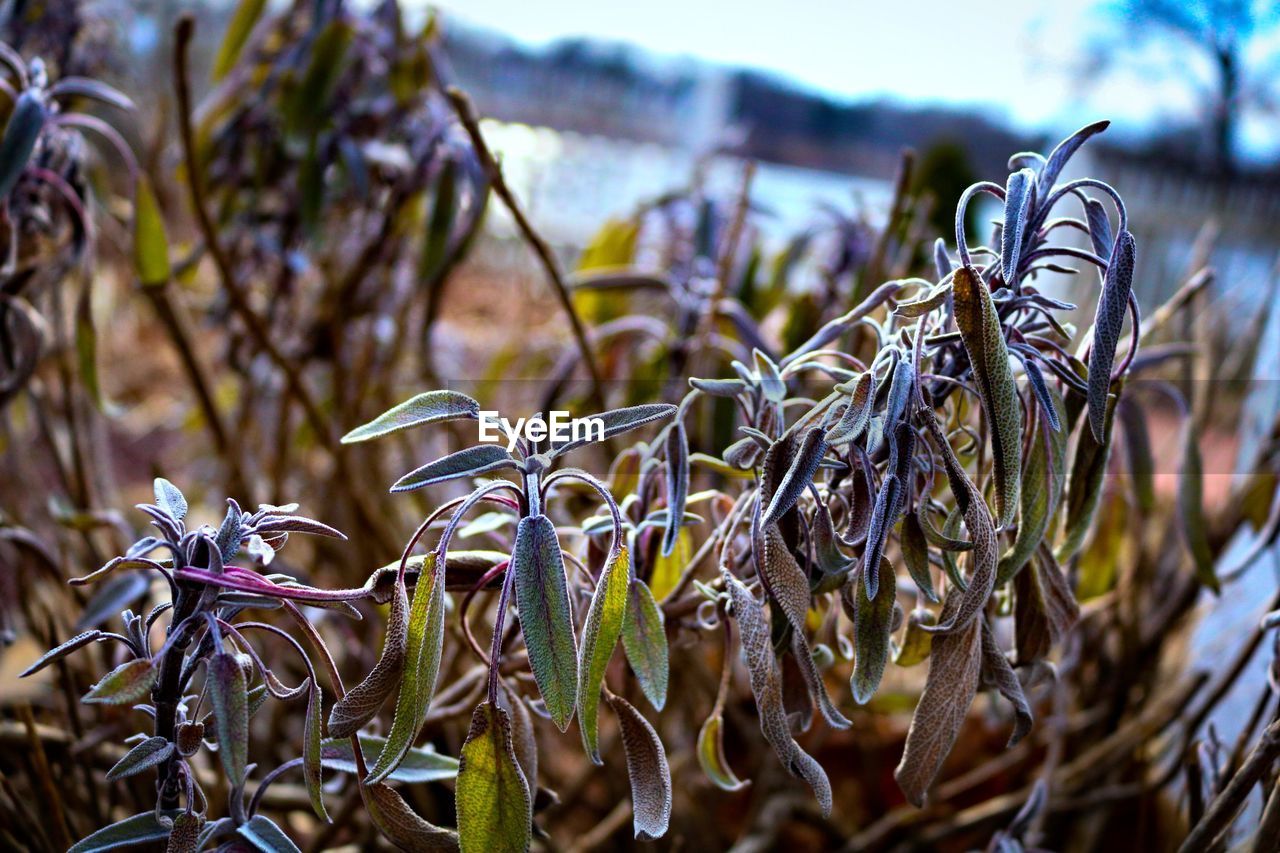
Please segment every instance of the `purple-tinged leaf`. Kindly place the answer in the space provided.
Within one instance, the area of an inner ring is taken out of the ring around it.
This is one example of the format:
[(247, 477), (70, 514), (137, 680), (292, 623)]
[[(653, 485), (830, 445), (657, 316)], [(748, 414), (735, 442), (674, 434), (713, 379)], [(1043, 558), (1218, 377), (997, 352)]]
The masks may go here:
[(981, 661), (980, 684), (995, 689), (1013, 705), (1016, 723), (1006, 748), (1014, 747), (1030, 730), (1033, 724), (1033, 715), (1020, 682), (1004, 653), (999, 647), (994, 634), (985, 615), (981, 620)]
[(826, 439), (829, 445), (840, 445), (856, 439), (865, 431), (870, 423), (874, 399), (874, 378), (869, 370), (859, 376), (849, 391), (849, 400), (841, 418), (829, 432)]
[(928, 553), (929, 544), (920, 520), (918, 512), (909, 512), (904, 516), (900, 535), (900, 546), (905, 564), (909, 574), (921, 594), (931, 602), (937, 602), (939, 598), (934, 588)]
[(323, 694), (318, 685), (311, 681), (309, 687), (307, 709), (304, 720), (303, 739), (303, 769), (304, 781), (313, 810), (319, 819), (327, 823), (331, 822), (324, 802), (322, 787), (323, 783), (322, 738)]
[(1089, 234), (1094, 253), (1104, 260), (1110, 259), (1113, 243), (1113, 238), (1110, 220), (1103, 204), (1095, 199), (1086, 197), (1083, 202)]
[(654, 728), (632, 705), (616, 695), (609, 695), (608, 700), (618, 718), (628, 771), (633, 804), (633, 823), (635, 838), (642, 841), (656, 840), (667, 833), (672, 809), (672, 789), (670, 772), (665, 750)]
[[(410, 808), (398, 792), (384, 782), (362, 788), (366, 807), (373, 823), (383, 835), (401, 849), (410, 853), (451, 853), (459, 848), (459, 837), (457, 833), (434, 825), (423, 819)], [(494, 853), (501, 849), (494, 847)]]
[(789, 461), (787, 468), (770, 495), (769, 503), (760, 520), (761, 527), (769, 527), (794, 507), (799, 498), (810, 485), (821, 461), (828, 448), (825, 438), (825, 428), (814, 426), (805, 431)]
[(747, 383), (740, 379), (703, 379), (695, 377), (689, 380), (692, 387), (710, 396), (719, 397), (735, 397), (747, 390)]
[(1079, 619), (1079, 606), (1062, 572), (1046, 546), (1041, 546), (1037, 555), (1014, 579), (1014, 592), (1015, 646), (1019, 665), (1026, 665), (1045, 658)]
[(241, 788), (246, 779), (249, 731), (248, 691), (245, 674), (236, 655), (220, 651), (209, 658), (206, 685), (214, 715), (219, 757), (232, 787)]
[(176, 521), (182, 521), (186, 516), (188, 509), (188, 504), (183, 494), (173, 483), (163, 478), (155, 478), (154, 483), (154, 490), (156, 505)]
[(1017, 283), (1019, 265), (1027, 218), (1035, 187), (1035, 173), (1030, 169), (1024, 168), (1010, 174), (1007, 182), (1001, 245), (1001, 268), (1003, 278), (1007, 286), (1014, 287)]
[[(104, 853), (112, 850), (165, 840), (170, 834), (172, 826), (171, 821), (181, 812), (175, 811), (167, 811), (158, 816), (156, 810), (152, 810), (121, 820), (93, 833), (69, 848), (68, 853)], [(161, 817), (170, 819), (162, 822)]]
[(53, 662), (103, 637), (103, 631), (92, 629), (78, 634), (45, 653), (33, 663), (21, 672), (19, 677), (27, 677), (41, 670)]
[(82, 702), (93, 704), (128, 705), (140, 701), (149, 694), (156, 680), (157, 672), (151, 661), (144, 658), (138, 658), (120, 665), (105, 676), (86, 694)]
[(1104, 120), (1085, 126), (1064, 140), (1051, 152), (1039, 174), (1037, 184), (1037, 194), (1040, 199), (1047, 199), (1052, 188), (1066, 163), (1080, 146), (1092, 136), (1103, 131), (1109, 126), (1110, 122)]
[(573, 716), (577, 689), (577, 647), (563, 558), (554, 525), (545, 515), (522, 518), (518, 528), (509, 571), (513, 571), (517, 609), (531, 669), (551, 718), (562, 732), (566, 730)]
[(689, 453), (688, 440), (682, 420), (677, 420), (669, 427), (665, 444), (668, 517), (662, 543), (662, 556), (669, 556), (674, 549), (681, 526), (688, 494), (689, 482)]
[(843, 602), (853, 621), (856, 657), (854, 672), (851, 679), (851, 687), (855, 700), (860, 704), (865, 704), (871, 699), (879, 685), (889, 657), (895, 598), (895, 576), (892, 565), (881, 556), (877, 564), (864, 564), (862, 572), (871, 571), (871, 565), (877, 566), (879, 577), (878, 586), (880, 590), (874, 600), (868, 597), (865, 586), (852, 577), (842, 590)]
[(382, 653), (374, 667), (358, 685), (350, 690), (332, 706), (328, 722), (329, 735), (333, 737), (347, 737), (354, 734), (378, 712), (386, 698), (400, 683), (404, 668), (408, 638), (408, 597), (404, 586), (397, 584), (392, 598)]
[(953, 265), (947, 251), (946, 244), (943, 238), (939, 237), (934, 244), (934, 251), (933, 255), (937, 276), (940, 281), (952, 272)]
[(256, 530), (260, 535), (267, 536), (282, 533), (296, 532), (346, 540), (346, 536), (334, 528), (315, 520), (301, 516), (291, 515), (276, 515), (272, 514), (263, 517), (255, 525)]
[(47, 111), (40, 94), (29, 89), (20, 94), (11, 112), (0, 143), (0, 201), (6, 200), (17, 183), (27, 165), (46, 120)]
[[(603, 422), (603, 438), (607, 439), (655, 421), (669, 417), (677, 412), (677, 407), (669, 404), (646, 404), (632, 407), (617, 409), (590, 416), (588, 420), (598, 419)], [(553, 442), (551, 453), (553, 458), (590, 442), (586, 439), (557, 444)], [(597, 434), (593, 428), (591, 440), (596, 440)]]
[(1112, 379), (1111, 371), (1131, 293), (1135, 262), (1135, 245), (1133, 235), (1123, 230), (1118, 236), (1105, 274), (1094, 323), (1094, 332), (1088, 360), (1088, 411), (1090, 427), (1096, 440), (1102, 442), (1108, 395)]

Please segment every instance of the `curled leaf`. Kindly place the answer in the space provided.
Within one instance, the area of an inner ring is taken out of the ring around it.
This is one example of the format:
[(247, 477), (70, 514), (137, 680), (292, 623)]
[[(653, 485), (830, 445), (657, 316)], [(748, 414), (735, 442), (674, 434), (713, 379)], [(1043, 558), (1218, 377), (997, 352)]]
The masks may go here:
[(1012, 286), (1016, 283), (1022, 246), (1024, 239), (1027, 215), (1035, 184), (1035, 175), (1032, 170), (1024, 168), (1010, 175), (1006, 185), (1006, 194), (1001, 244), (1001, 264), (1002, 276), (1006, 284)]
[(456, 851), (459, 847), (459, 835), (451, 831), (432, 825), (414, 812), (397, 792), (384, 782), (362, 788), (370, 818), (379, 831), (401, 849), (413, 853), (439, 853), (443, 851)]
[(981, 682), (994, 688), (1012, 704), (1015, 712), (1015, 726), (1007, 746), (1011, 747), (1017, 744), (1031, 729), (1033, 722), (1033, 716), (1021, 684), (1005, 655), (998, 645), (988, 620), (984, 616), (981, 622)]
[(724, 751), (723, 736), (723, 715), (717, 710), (705, 721), (699, 732), (696, 748), (698, 760), (704, 772), (714, 785), (726, 791), (737, 791), (747, 786), (749, 782), (738, 779), (729, 765)]
[(670, 772), (665, 750), (656, 732), (646, 719), (632, 705), (616, 695), (609, 695), (608, 700), (618, 718), (625, 753), (632, 796), (634, 833), (637, 840), (648, 841), (662, 837), (668, 830), (672, 806), (672, 789)]
[(347, 737), (355, 733), (376, 714), (389, 694), (395, 689), (403, 673), (408, 641), (408, 600), (406, 588), (401, 584), (396, 584), (392, 598), (383, 648), (379, 660), (362, 681), (335, 703), (330, 712), (328, 723), (329, 734), (333, 737)]
[(927, 659), (931, 653), (933, 635), (921, 629), (921, 626), (930, 626), (936, 624), (936, 616), (929, 609), (917, 608), (908, 616), (906, 630), (901, 644), (894, 658), (894, 664), (903, 667), (909, 667), (917, 665)]

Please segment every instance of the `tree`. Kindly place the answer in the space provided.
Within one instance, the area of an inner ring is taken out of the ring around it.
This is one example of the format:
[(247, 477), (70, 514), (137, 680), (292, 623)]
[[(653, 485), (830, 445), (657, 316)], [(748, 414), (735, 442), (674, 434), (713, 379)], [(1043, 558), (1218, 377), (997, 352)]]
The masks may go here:
[[(1280, 5), (1272, 0), (1115, 0), (1103, 8), (1106, 13), (1120, 20), (1135, 46), (1146, 40), (1172, 37), (1181, 46), (1199, 52), (1211, 65), (1213, 77), (1206, 120), (1213, 166), (1220, 171), (1229, 174), (1235, 162), (1238, 125), (1242, 114), (1248, 108), (1266, 104), (1273, 81), (1276, 57), (1258, 63), (1254, 48), (1263, 45), (1280, 23)], [(1189, 68), (1191, 64), (1179, 61), (1179, 67)], [(1247, 67), (1252, 58), (1254, 67)]]

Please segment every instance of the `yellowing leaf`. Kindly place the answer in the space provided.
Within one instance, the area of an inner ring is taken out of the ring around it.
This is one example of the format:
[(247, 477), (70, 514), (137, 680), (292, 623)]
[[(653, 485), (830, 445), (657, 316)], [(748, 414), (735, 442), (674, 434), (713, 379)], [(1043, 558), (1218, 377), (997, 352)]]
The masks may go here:
[(166, 284), (172, 274), (168, 254), (168, 240), (164, 223), (150, 182), (144, 174), (139, 174), (136, 182), (135, 193), (133, 232), (134, 243), (133, 247), (135, 269), (141, 284), (145, 286), (158, 286)]
[(242, 0), (237, 6), (215, 57), (212, 73), (215, 82), (225, 76), (235, 64), (254, 27), (265, 8), (266, 0)]
[(746, 787), (750, 782), (738, 779), (729, 765), (724, 752), (723, 737), (723, 718), (721, 712), (717, 710), (706, 720), (700, 730), (697, 741), (697, 757), (704, 772), (713, 784), (725, 791), (735, 791)]
[(629, 556), (627, 549), (623, 546), (607, 563), (597, 584), (584, 625), (578, 665), (579, 676), (577, 699), (577, 712), (585, 748), (594, 763), (601, 764), (597, 741), (599, 696), (606, 669), (622, 630), (627, 606), (630, 577)]
[(656, 710), (662, 710), (666, 700), (669, 677), (668, 647), (663, 616), (648, 586), (637, 578), (630, 580), (628, 592), (628, 603), (623, 623), (622, 638), (625, 654), (645, 696)]
[(532, 814), (530, 789), (515, 758), (509, 719), (500, 708), (486, 702), (476, 707), (465, 743), (462, 747), (455, 794), (460, 848), (465, 853), (502, 853), (526, 850), (530, 846)]

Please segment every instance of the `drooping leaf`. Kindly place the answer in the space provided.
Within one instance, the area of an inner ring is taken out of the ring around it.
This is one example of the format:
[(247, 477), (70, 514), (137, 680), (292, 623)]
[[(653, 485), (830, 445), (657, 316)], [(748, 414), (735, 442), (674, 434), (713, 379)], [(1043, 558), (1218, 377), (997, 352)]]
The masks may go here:
[(215, 81), (219, 80), (227, 74), (236, 63), (253, 29), (260, 17), (266, 5), (266, 0), (240, 0), (225, 33), (214, 60), (212, 76)]
[(740, 630), (742, 659), (749, 673), (752, 691), (757, 705), (762, 732), (788, 771), (803, 778), (812, 788), (824, 815), (829, 815), (832, 804), (831, 787), (826, 773), (818, 763), (796, 743), (792, 736), (783, 699), (782, 676), (772, 644), (770, 629), (761, 606), (744, 584), (726, 570), (722, 574), (731, 601), (732, 614)]
[(1079, 431), (1066, 488), (1064, 534), (1055, 556), (1061, 563), (1069, 560), (1080, 548), (1092, 525), (1094, 516), (1104, 491), (1103, 487), (1111, 446), (1113, 416), (1115, 401), (1113, 396), (1109, 403), (1101, 442), (1097, 439), (1089, 425)]
[(900, 544), (904, 562), (912, 579), (920, 593), (930, 601), (937, 602), (939, 599), (934, 588), (928, 553), (929, 544), (920, 520), (918, 512), (908, 512), (903, 519), (900, 536)]
[(450, 853), (459, 849), (459, 834), (433, 825), (416, 814), (396, 791), (384, 782), (362, 788), (371, 820), (381, 833), (402, 850), (412, 853)]
[(135, 192), (133, 231), (133, 258), (135, 270), (140, 283), (145, 287), (155, 287), (165, 285), (172, 275), (168, 253), (169, 249), (166, 228), (154, 192), (146, 175), (140, 173), (136, 181)]
[(248, 694), (245, 673), (236, 655), (228, 652), (218, 652), (209, 658), (206, 685), (214, 715), (219, 757), (231, 785), (237, 788), (244, 784), (247, 770), (249, 729)]
[(828, 433), (826, 440), (830, 445), (835, 446), (854, 440), (866, 430), (870, 422), (874, 400), (874, 376), (868, 370), (858, 377), (849, 393), (849, 399), (840, 419)]
[[(681, 526), (675, 540), (675, 545), (670, 554), (663, 554), (660, 550), (653, 560), (649, 581), (649, 587), (655, 600), (662, 600), (674, 589), (693, 554), (693, 538), (687, 527)], [(612, 519), (608, 517), (608, 524), (612, 526)]]
[(82, 701), (88, 703), (119, 705), (133, 704), (147, 696), (156, 680), (157, 672), (151, 661), (143, 658), (138, 658), (122, 664), (103, 677), (85, 696)]
[(1203, 468), (1199, 446), (1199, 434), (1192, 417), (1188, 417), (1183, 429), (1182, 446), (1182, 464), (1178, 479), (1177, 503), (1180, 519), (1180, 527), (1194, 563), (1196, 580), (1217, 594), (1222, 588), (1214, 570), (1213, 553), (1208, 541), (1208, 528), (1203, 507)]
[(411, 746), (425, 720), (435, 688), (443, 646), (445, 574), (443, 566), (433, 550), (424, 560), (409, 612), (404, 670), (392, 725), (387, 735), (387, 743), (370, 771), (366, 784), (383, 781), (394, 770)]
[(630, 577), (629, 553), (626, 547), (621, 547), (607, 563), (597, 583), (584, 625), (578, 665), (577, 714), (585, 748), (593, 763), (601, 764), (597, 740), (599, 695), (607, 666), (621, 634), (627, 608)]
[[(895, 772), (895, 779), (909, 802), (918, 807), (923, 806), (926, 794), (954, 743), (978, 689), (981, 666), (981, 619), (972, 619), (957, 631), (934, 635), (927, 679), (908, 732), (902, 758)], [(957, 622), (961, 593), (954, 589), (948, 594), (941, 616), (942, 623)]]
[(1025, 665), (1046, 657), (1054, 646), (1059, 643), (1079, 618), (1079, 607), (1062, 572), (1046, 546), (1039, 548), (1036, 556), (1014, 579), (1015, 648), (1019, 665)]
[(417, 469), (401, 477), (391, 488), (391, 492), (405, 492), (464, 477), (473, 477), (496, 470), (516, 467), (516, 462), (504, 447), (494, 444), (481, 444), (452, 453)]
[(1086, 216), (1086, 222), (1094, 253), (1104, 260), (1109, 260), (1113, 244), (1112, 230), (1109, 218), (1105, 208), (1101, 202), (1092, 198), (1086, 198), (1083, 203)]
[(1024, 240), (1026, 221), (1035, 183), (1035, 173), (1030, 169), (1023, 168), (1009, 175), (1007, 182), (1001, 245), (1001, 271), (1005, 283), (1011, 287), (1016, 285), (1022, 246)]
[(951, 287), (949, 283), (934, 288), (922, 297), (910, 302), (899, 303), (894, 310), (895, 315), (903, 318), (910, 319), (925, 315), (946, 303), (951, 293)]
[(1126, 400), (1120, 400), (1116, 406), (1116, 415), (1122, 431), (1125, 453), (1132, 482), (1136, 506), (1145, 511), (1151, 510), (1156, 504), (1154, 478), (1155, 468), (1146, 416), (1141, 407)]
[(688, 440), (682, 420), (677, 420), (669, 427), (665, 444), (666, 458), (666, 472), (668, 507), (668, 519), (662, 542), (662, 555), (669, 556), (675, 547), (687, 501), (689, 484), (689, 453)]
[(528, 652), (530, 666), (551, 718), (562, 731), (566, 730), (573, 716), (577, 687), (577, 646), (562, 554), (553, 523), (544, 515), (525, 517), (519, 522), (510, 569), (514, 574), (514, 584), (521, 629)]
[(668, 829), (672, 806), (672, 790), (670, 773), (665, 750), (656, 732), (646, 719), (632, 705), (616, 695), (609, 695), (608, 700), (618, 718), (625, 754), (632, 796), (634, 833), (637, 840), (648, 841), (662, 837)]
[(479, 415), (479, 403), (466, 395), (449, 390), (437, 390), (420, 394), (396, 406), (369, 422), (347, 433), (342, 439), (343, 444), (365, 441), (409, 428), (437, 422), (461, 418), (477, 419)]
[(323, 709), (322, 691), (313, 681), (309, 686), (307, 707), (303, 732), (303, 769), (304, 781), (313, 810), (322, 821), (329, 822), (329, 818), (324, 802), (322, 789), (323, 777), (323, 756), (321, 722)]
[(995, 491), (998, 525), (1005, 526), (1012, 522), (1018, 509), (1021, 460), (1021, 408), (1001, 325), (988, 288), (978, 272), (971, 267), (966, 266), (956, 269), (953, 279), (955, 318), (968, 354), (990, 431), (995, 477)]
[[(1024, 462), (1020, 500), (1021, 506), (1017, 532), (1012, 547), (1001, 558), (997, 567), (996, 586), (1002, 586), (1022, 570), (1046, 536), (1057, 511), (1065, 479), (1066, 436), (1064, 431), (1048, 429), (1044, 420), (1037, 418), (1030, 440), (1030, 446)], [(1050, 404), (1056, 408), (1059, 403), (1051, 398)]]
[(713, 784), (725, 791), (736, 791), (748, 786), (750, 782), (738, 779), (729, 765), (724, 751), (723, 736), (723, 715), (716, 710), (704, 723), (699, 732), (696, 749), (698, 760), (704, 772)]
[(500, 709), (486, 702), (476, 708), (465, 743), (462, 747), (455, 794), (460, 847), (463, 852), (496, 853), (527, 850), (531, 841), (532, 803), (529, 786), (515, 759), (508, 716)]
[(622, 640), (627, 660), (646, 698), (655, 709), (661, 711), (665, 705), (669, 679), (668, 647), (663, 615), (647, 585), (639, 578), (631, 578), (628, 589), (628, 601), (623, 622)]
[(1015, 725), (1006, 748), (1014, 747), (1030, 730), (1033, 723), (1033, 715), (1020, 682), (1004, 653), (999, 647), (986, 616), (981, 619), (981, 669), (980, 680), (983, 685), (994, 688), (1012, 704), (1015, 712)]
[(237, 833), (256, 848), (264, 853), (302, 853), (296, 845), (275, 822), (260, 814), (254, 816), (247, 822), (237, 828)]
[(0, 141), (0, 202), (7, 200), (25, 170), (47, 118), (47, 110), (38, 91), (33, 88), (22, 92), (17, 98)]
[(362, 681), (335, 703), (330, 712), (328, 728), (330, 737), (349, 737), (376, 715), (386, 698), (400, 682), (404, 667), (408, 638), (408, 598), (405, 586), (396, 584), (391, 602), (383, 648), (379, 660)]
[(806, 431), (795, 449), (795, 455), (791, 456), (785, 472), (770, 495), (768, 504), (760, 521), (761, 526), (768, 527), (793, 508), (801, 495), (809, 486), (827, 449), (824, 429), (815, 425)]
[(856, 563), (856, 558), (847, 556), (839, 547), (839, 540), (835, 530), (829, 506), (825, 503), (820, 503), (815, 511), (810, 534), (812, 539), (814, 552), (814, 562), (824, 574), (835, 575), (847, 572)]
[[(879, 685), (890, 653), (890, 641), (895, 601), (895, 575), (891, 563), (882, 556), (877, 567), (880, 575), (879, 592), (874, 600), (868, 598), (864, 584), (851, 580), (845, 587), (842, 593), (853, 616), (856, 655), (855, 668), (851, 680), (851, 687), (855, 700), (860, 704), (865, 704), (871, 699)], [(865, 564), (861, 571), (870, 571), (871, 567)]]
[(1102, 441), (1107, 410), (1107, 398), (1111, 383), (1111, 371), (1131, 293), (1135, 264), (1135, 243), (1131, 232), (1122, 231), (1118, 236), (1105, 274), (1094, 323), (1094, 332), (1088, 360), (1088, 406), (1089, 424), (1097, 441)]
[(164, 737), (155, 736), (138, 743), (108, 771), (106, 778), (112, 780), (126, 777), (142, 772), (163, 762), (172, 754), (174, 745)]
[[(67, 853), (99, 853), (152, 842), (158, 842), (167, 838), (170, 833), (171, 826), (167, 823), (162, 823), (154, 809), (116, 822), (95, 832), (78, 842), (69, 849)], [(172, 820), (179, 812), (168, 811), (161, 815)]]

